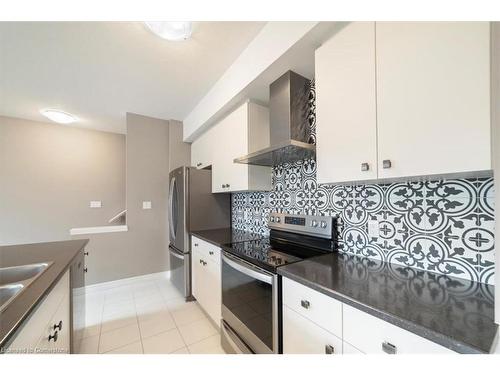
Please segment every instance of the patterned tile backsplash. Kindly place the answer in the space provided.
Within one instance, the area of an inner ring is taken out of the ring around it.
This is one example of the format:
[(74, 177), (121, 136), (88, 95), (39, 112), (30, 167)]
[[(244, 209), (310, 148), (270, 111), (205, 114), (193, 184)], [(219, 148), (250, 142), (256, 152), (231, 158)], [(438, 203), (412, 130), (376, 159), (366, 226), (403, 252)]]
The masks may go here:
[[(339, 234), (339, 246), (341, 251), (417, 268), (490, 284), (494, 284), (494, 201), (493, 178), (475, 178), (410, 182), (400, 182), (388, 184), (317, 185), (316, 180), (316, 164), (314, 160), (305, 160), (290, 164), (285, 164), (273, 168), (273, 191), (232, 194), (232, 213), (233, 227), (259, 233), (268, 233), (267, 220), (270, 212), (281, 212), (297, 214), (339, 216), (343, 224)], [(379, 232), (378, 236), (369, 236), (367, 222), (371, 220), (377, 220)]]

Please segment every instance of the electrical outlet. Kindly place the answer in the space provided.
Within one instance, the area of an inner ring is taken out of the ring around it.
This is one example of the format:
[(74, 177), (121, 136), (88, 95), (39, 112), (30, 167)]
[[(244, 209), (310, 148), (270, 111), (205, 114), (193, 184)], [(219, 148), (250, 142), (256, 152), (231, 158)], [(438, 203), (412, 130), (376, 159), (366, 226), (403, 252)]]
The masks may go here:
[(151, 209), (152, 207), (152, 202), (150, 201), (143, 201), (142, 204), (142, 208), (145, 209)]
[(100, 201), (90, 201), (90, 208), (101, 208), (102, 206), (102, 202)]
[(368, 220), (368, 233), (369, 237), (378, 237), (379, 235), (379, 225), (377, 220)]

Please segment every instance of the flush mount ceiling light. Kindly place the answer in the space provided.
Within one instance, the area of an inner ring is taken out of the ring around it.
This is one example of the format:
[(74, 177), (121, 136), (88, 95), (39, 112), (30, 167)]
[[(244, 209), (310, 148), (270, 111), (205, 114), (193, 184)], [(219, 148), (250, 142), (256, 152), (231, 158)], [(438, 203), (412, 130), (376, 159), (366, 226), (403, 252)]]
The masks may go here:
[(60, 110), (54, 109), (46, 109), (40, 111), (42, 115), (55, 122), (63, 124), (69, 124), (77, 121), (76, 117), (66, 112)]
[(146, 21), (145, 24), (150, 31), (162, 38), (167, 40), (174, 41), (179, 41), (188, 39), (191, 35), (192, 31), (192, 22), (184, 22), (178, 21), (174, 22), (164, 21)]

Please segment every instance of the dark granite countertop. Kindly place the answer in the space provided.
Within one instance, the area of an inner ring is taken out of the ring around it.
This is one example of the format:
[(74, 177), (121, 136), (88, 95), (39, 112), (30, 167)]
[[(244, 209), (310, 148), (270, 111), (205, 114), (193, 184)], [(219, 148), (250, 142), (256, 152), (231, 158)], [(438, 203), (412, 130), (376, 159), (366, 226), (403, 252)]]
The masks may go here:
[(73, 260), (89, 241), (86, 238), (81, 240), (77, 240), (20, 245), (4, 246), (0, 246), (0, 267), (7, 267), (37, 263), (42, 262), (54, 262), (44, 272), (21, 292), (0, 315), (0, 349), (6, 345), (13, 335), (15, 331), (36, 306), (39, 301), (46, 295), (57, 282), (71, 264)]
[(211, 243), (219, 247), (226, 244), (241, 242), (258, 239), (265, 237), (265, 235), (249, 232), (237, 229), (229, 228), (220, 228), (217, 229), (194, 231), (189, 232), (195, 236), (201, 239)]
[(279, 268), (278, 273), (329, 296), (455, 351), (462, 353), (488, 353), (492, 350), (498, 327), (494, 322), (494, 287), (489, 285), (397, 265), (343, 253), (336, 253), (323, 255)]

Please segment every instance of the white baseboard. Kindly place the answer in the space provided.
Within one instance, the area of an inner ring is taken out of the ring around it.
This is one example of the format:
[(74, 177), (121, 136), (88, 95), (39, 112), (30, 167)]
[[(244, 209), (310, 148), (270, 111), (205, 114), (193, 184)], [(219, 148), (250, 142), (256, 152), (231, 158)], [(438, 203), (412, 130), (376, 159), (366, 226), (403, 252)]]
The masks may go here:
[(94, 284), (89, 285), (85, 286), (85, 293), (92, 293), (106, 290), (122, 286), (124, 286), (141, 281), (157, 280), (164, 279), (168, 279), (170, 275), (170, 271), (164, 271), (162, 272), (154, 273), (116, 280)]

